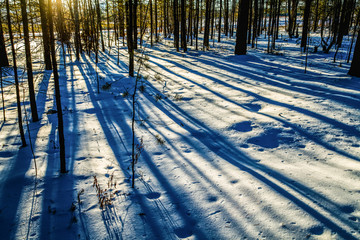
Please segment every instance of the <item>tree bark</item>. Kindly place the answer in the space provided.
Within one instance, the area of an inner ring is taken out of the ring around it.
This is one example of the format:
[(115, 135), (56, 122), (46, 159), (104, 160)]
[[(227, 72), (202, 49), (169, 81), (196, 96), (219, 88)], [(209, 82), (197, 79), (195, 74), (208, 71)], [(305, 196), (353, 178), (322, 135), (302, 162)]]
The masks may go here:
[(2, 24), (2, 20), (1, 11), (0, 14), (0, 67), (9, 66), (9, 63), (6, 48), (3, 32)]
[(195, 40), (196, 50), (198, 50), (198, 38), (199, 28), (199, 24), (200, 12), (199, 14), (200, 9), (199, 4), (200, 6), (200, 0), (196, 0), (196, 21), (195, 30), (195, 34), (196, 42)]
[(220, 0), (220, 4), (219, 19), (218, 34), (218, 42), (222, 41), (221, 40), (221, 25), (222, 11), (222, 0)]
[(31, 53), (29, 37), (28, 22), (27, 12), (26, 8), (26, 0), (22, 0), (20, 1), (21, 5), (21, 8), (23, 27), (25, 46), (26, 63), (28, 80), (29, 89), (30, 101), (32, 117), (33, 122), (37, 122), (39, 120), (37, 111), (37, 107), (35, 98), (35, 94), (33, 80), (33, 73), (32, 66)]
[(58, 126), (59, 143), (60, 149), (60, 173), (66, 173), (66, 169), (65, 148), (64, 128), (63, 125), (63, 116), (61, 102), (60, 87), (59, 82), (59, 78), (56, 59), (56, 55), (55, 44), (53, 24), (53, 17), (52, 4), (51, 0), (48, 0), (48, 17), (49, 23), (50, 41), (52, 64), (54, 78), (55, 90), (55, 96), (57, 108)]
[(153, 34), (154, 36), (153, 31), (154, 30), (153, 23), (153, 13), (152, 0), (149, 0), (150, 10), (150, 38), (151, 48), (153, 45)]
[(251, 44), (252, 46), (250, 47), (254, 48), (255, 46), (255, 40), (257, 36), (258, 32), (258, 0), (254, 0), (254, 16), (253, 25), (252, 40)]
[(181, 0), (181, 47), (182, 47), (184, 52), (188, 51), (187, 50), (186, 33), (186, 12), (185, 10), (186, 6), (186, 2), (185, 0)]
[(248, 21), (249, 9), (250, 1), (248, 0), (240, 0), (239, 3), (238, 23), (237, 26), (236, 37), (235, 54), (238, 55), (246, 55), (247, 49), (247, 45), (246, 43), (247, 39)]
[(101, 42), (102, 47), (102, 51), (105, 52), (105, 46), (103, 37), (102, 20), (100, 5), (99, 0), (96, 0), (96, 6), (97, 18), (97, 22), (98, 28), (100, 32)]
[(179, 30), (178, 13), (178, 0), (173, 0), (173, 10), (174, 26), (174, 46), (175, 46), (177, 51), (179, 51)]
[(137, 22), (137, 12), (138, 0), (134, 0), (133, 5), (132, 3), (133, 7), (133, 11), (132, 14), (133, 24), (132, 22), (133, 26), (133, 40), (132, 38), (133, 44), (133, 49), (137, 49), (137, 40), (138, 36), (137, 38), (138, 33)]
[(304, 53), (307, 45), (307, 43), (308, 28), (309, 22), (310, 10), (311, 4), (311, 0), (306, 0), (305, 5), (304, 14), (303, 27), (302, 31), (301, 46), (304, 50)]
[(44, 0), (39, 0), (39, 4), (40, 16), (42, 32), (43, 44), (44, 50), (43, 52), (44, 56), (45, 68), (46, 70), (50, 70), (52, 69), (51, 62), (50, 48), (49, 35), (48, 25), (46, 13), (46, 8)]
[(17, 69), (16, 54), (14, 44), (12, 31), (12, 27), (10, 15), (10, 11), (9, 0), (6, 0), (7, 21), (11, 46), (13, 62), (14, 77), (16, 90), (17, 109), (18, 117), (18, 121), (20, 136), (21, 137), (22, 147), (26, 147), (26, 143), (22, 122), (22, 113), (21, 109), (20, 96), (19, 85)]
[(229, 0), (225, 0), (225, 9), (224, 24), (224, 32), (225, 36), (228, 36), (229, 30)]
[(209, 43), (210, 31), (210, 27), (211, 13), (212, 5), (211, 7), (212, 0), (206, 0), (205, 24), (204, 35), (203, 46), (204, 50), (208, 50), (210, 48)]
[(353, 57), (350, 69), (348, 73), (349, 75), (357, 77), (360, 77), (360, 31), (358, 31), (358, 34), (355, 46)]
[(126, 4), (127, 14), (127, 41), (129, 57), (129, 76), (134, 77), (134, 52), (133, 33), (133, 9), (133, 5), (132, 0), (127, 0)]
[(155, 19), (154, 18), (155, 22), (155, 42), (158, 42), (159, 41), (158, 34), (158, 14), (157, 14), (158, 12), (157, 3), (158, 5), (157, 0), (153, 0), (155, 1), (155, 6), (154, 4), (155, 10), (154, 9), (155, 17), (154, 15)]
[(75, 42), (76, 60), (78, 61), (80, 60), (81, 46), (80, 28), (79, 15), (79, 0), (74, 0), (74, 9), (75, 27)]

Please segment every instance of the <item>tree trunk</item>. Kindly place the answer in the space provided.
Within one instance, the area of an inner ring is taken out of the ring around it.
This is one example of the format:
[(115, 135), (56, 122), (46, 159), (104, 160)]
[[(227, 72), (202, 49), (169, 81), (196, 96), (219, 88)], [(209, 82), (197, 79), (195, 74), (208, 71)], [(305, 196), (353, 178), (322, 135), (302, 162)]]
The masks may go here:
[(129, 76), (134, 77), (134, 52), (133, 33), (133, 19), (133, 5), (132, 0), (127, 0), (126, 4), (127, 14), (127, 41), (129, 56)]
[(237, 26), (236, 37), (235, 54), (238, 55), (244, 55), (246, 54), (247, 46), (246, 42), (247, 40), (248, 20), (249, 10), (250, 0), (239, 0), (239, 6), (238, 21)]
[(43, 42), (44, 52), (43, 50), (44, 56), (45, 68), (46, 70), (50, 70), (52, 69), (51, 62), (50, 48), (49, 35), (48, 25), (46, 13), (46, 6), (44, 2), (44, 0), (39, 0), (39, 6), (41, 23)]
[(149, 0), (150, 10), (150, 38), (151, 48), (153, 45), (153, 34), (154, 36), (153, 31), (154, 30), (153, 23), (153, 11), (152, 4), (152, 0)]
[(319, 0), (316, 0), (315, 13), (313, 26), (313, 30), (315, 33), (318, 27), (319, 17), (320, 14), (318, 8), (319, 10)]
[(199, 25), (199, 20), (200, 16), (198, 15), (200, 15), (199, 10), (200, 12), (199, 8), (200, 0), (196, 0), (196, 18), (195, 33), (196, 43), (195, 41), (196, 49), (197, 51), (198, 49), (198, 41)]
[(75, 2), (74, 7), (75, 27), (75, 42), (76, 58), (78, 61), (80, 60), (81, 46), (80, 27), (79, 16), (79, 6), (78, 1), (80, 0), (74, 0)]
[(133, 33), (133, 40), (132, 38), (133, 44), (133, 49), (137, 49), (137, 37), (138, 39), (137, 34), (138, 34), (137, 23), (137, 12), (138, 0), (134, 0), (133, 4), (132, 2), (133, 8), (132, 16), (133, 22), (133, 31), (132, 29)]
[(154, 15), (155, 19), (155, 42), (158, 42), (159, 41), (158, 32), (158, 17), (157, 12), (158, 14), (157, 0), (153, 0), (155, 1), (155, 12), (154, 10), (155, 16)]
[(102, 51), (105, 52), (105, 46), (103, 37), (102, 20), (100, 5), (99, 0), (96, 0), (96, 6), (97, 18), (97, 22), (98, 28), (100, 32), (101, 42), (102, 47)]
[(211, 21), (211, 29), (210, 27), (211, 31), (211, 39), (214, 39), (214, 27), (215, 11), (215, 0), (212, 0), (212, 6)]
[(179, 30), (178, 13), (178, 0), (174, 0), (173, 3), (173, 10), (174, 26), (174, 46), (175, 46), (177, 51), (179, 51)]
[(307, 43), (308, 28), (309, 22), (310, 10), (311, 4), (311, 0), (306, 0), (305, 5), (304, 14), (303, 27), (302, 31), (301, 46), (304, 50), (304, 53), (307, 45)]
[(2, 20), (1, 11), (0, 14), (0, 67), (9, 66), (9, 63), (6, 48), (3, 32), (2, 24)]
[(360, 31), (358, 31), (358, 35), (355, 46), (353, 57), (350, 69), (348, 73), (349, 75), (357, 77), (360, 77)]
[(181, 0), (181, 47), (182, 47), (184, 52), (188, 51), (187, 50), (186, 33), (186, 12), (185, 10), (186, 6), (186, 2), (185, 0)]
[(251, 39), (252, 23), (252, 19), (253, 21), (252, 16), (253, 9), (252, 4), (253, 0), (249, 0), (250, 4), (249, 2), (249, 10), (248, 25), (248, 31), (247, 40), (247, 44), (250, 44), (251, 43)]
[(288, 0), (289, 19), (289, 27), (288, 31), (289, 33), (289, 37), (291, 38), (294, 36), (297, 24), (296, 23), (297, 13), (297, 9), (299, 1), (300, 0)]
[(28, 81), (29, 89), (30, 101), (32, 117), (33, 122), (37, 122), (39, 120), (37, 110), (34, 87), (33, 82), (33, 75), (32, 66), (31, 53), (29, 37), (28, 22), (26, 6), (26, 0), (21, 0), (21, 6), (22, 18), (24, 35), (25, 47), (26, 62)]
[(222, 0), (220, 0), (220, 4), (219, 17), (219, 21), (218, 26), (219, 24), (218, 29), (219, 29), (218, 32), (218, 42), (220, 42), (221, 38), (221, 26), (222, 10)]
[(64, 129), (63, 124), (63, 116), (61, 102), (60, 89), (59, 82), (59, 78), (56, 59), (56, 55), (54, 35), (53, 24), (53, 18), (52, 20), (53, 13), (52, 8), (52, 4), (51, 0), (49, 0), (48, 3), (48, 13), (49, 27), (50, 39), (50, 43), (52, 62), (53, 73), (54, 77), (55, 89), (55, 96), (57, 108), (58, 126), (59, 143), (60, 149), (60, 172), (62, 173), (66, 173), (65, 147)]
[(206, 0), (205, 24), (204, 35), (203, 46), (204, 50), (208, 50), (210, 46), (209, 46), (210, 28), (210, 23), (211, 13), (212, 5), (211, 7), (212, 0)]
[(224, 24), (224, 32), (225, 36), (228, 36), (229, 30), (229, 0), (225, 0), (225, 9)]
[(254, 48), (255, 46), (255, 40), (257, 36), (258, 30), (258, 0), (254, 0), (254, 14), (253, 29), (252, 40), (252, 44), (251, 42), (252, 46), (250, 47)]
[(106, 13), (107, 27), (107, 31), (108, 45), (109, 50), (110, 48), (110, 26), (109, 11), (109, 4), (108, 0), (106, 0)]
[(167, 1), (165, 0), (163, 2), (163, 12), (164, 16), (163, 20), (164, 30), (164, 38), (167, 38), (167, 35), (168, 31), (167, 33), (168, 23), (167, 8)]
[(10, 11), (9, 0), (6, 0), (6, 1), (7, 21), (10, 40), (12, 53), (13, 63), (14, 76), (16, 91), (17, 109), (19, 130), (22, 143), (22, 147), (26, 147), (26, 143), (22, 122), (22, 115), (20, 99), (19, 83), (18, 78), (17, 68), (16, 55), (13, 38), (12, 27), (10, 15)]

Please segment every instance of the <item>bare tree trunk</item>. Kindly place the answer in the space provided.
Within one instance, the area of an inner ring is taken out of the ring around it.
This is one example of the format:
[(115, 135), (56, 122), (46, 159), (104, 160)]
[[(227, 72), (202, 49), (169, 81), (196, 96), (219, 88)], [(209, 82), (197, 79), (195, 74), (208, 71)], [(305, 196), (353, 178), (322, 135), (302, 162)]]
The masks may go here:
[(109, 20), (110, 22), (109, 15), (109, 4), (108, 0), (106, 0), (106, 11), (107, 27), (107, 31), (108, 35), (107, 33), (108, 37), (107, 35), (108, 39), (108, 47), (110, 50), (110, 24)]
[(167, 1), (165, 0), (163, 0), (163, 11), (164, 17), (163, 17), (164, 33), (164, 38), (167, 38), (167, 33), (168, 23), (167, 8)]
[(249, 10), (250, 0), (240, 0), (239, 3), (239, 7), (238, 22), (237, 26), (236, 37), (235, 54), (238, 55), (244, 55), (246, 54), (247, 46), (246, 42), (247, 40), (248, 20)]
[(232, 17), (231, 24), (230, 33), (230, 37), (233, 37), (235, 25), (235, 20), (236, 4), (236, 0), (233, 0), (232, 8), (231, 19)]
[(301, 46), (304, 50), (304, 53), (307, 45), (307, 40), (308, 30), (309, 20), (310, 14), (311, 0), (306, 0), (305, 4), (304, 17), (303, 24), (302, 35), (301, 42)]
[(199, 25), (199, 18), (200, 12), (199, 14), (200, 9), (199, 8), (200, 0), (196, 0), (196, 22), (195, 31), (196, 43), (195, 41), (196, 46), (196, 50), (198, 50), (198, 41)]
[(186, 6), (186, 2), (185, 0), (181, 0), (181, 47), (182, 47), (184, 52), (188, 51), (187, 50), (186, 33), (186, 12), (185, 10)]
[(204, 37), (203, 44), (203, 50), (208, 50), (210, 48), (209, 44), (210, 26), (211, 14), (212, 4), (212, 0), (206, 0), (206, 4), (205, 21)]
[(1, 11), (0, 12), (0, 67), (9, 66), (9, 63), (6, 48), (3, 32), (2, 24), (2, 20)]
[(224, 24), (224, 32), (225, 36), (228, 36), (229, 30), (229, 0), (225, 0), (225, 9)]
[(79, 16), (79, 0), (74, 0), (75, 2), (74, 6), (75, 24), (75, 42), (76, 58), (78, 61), (80, 60), (81, 46), (80, 27)]
[(150, 38), (151, 48), (153, 45), (153, 34), (154, 36), (153, 31), (154, 30), (153, 23), (153, 15), (152, 0), (149, 0), (150, 10)]
[(212, 0), (212, 8), (211, 13), (212, 11), (211, 16), (211, 28), (210, 26), (211, 32), (211, 39), (214, 39), (214, 27), (215, 11), (215, 0)]
[(219, 19), (219, 23), (218, 30), (219, 28), (218, 32), (219, 30), (218, 35), (218, 42), (220, 42), (221, 38), (221, 25), (222, 11), (222, 0), (220, 0), (220, 4)]
[(49, 23), (50, 41), (52, 64), (54, 78), (55, 88), (55, 96), (57, 108), (58, 126), (59, 143), (60, 149), (60, 173), (66, 173), (66, 169), (65, 148), (64, 128), (63, 125), (63, 116), (61, 102), (60, 89), (59, 82), (59, 78), (56, 59), (56, 55), (54, 35), (53, 24), (53, 20), (52, 1), (48, 0), (48, 17)]
[(137, 12), (138, 0), (134, 0), (133, 4), (132, 2), (133, 8), (132, 16), (133, 24), (132, 22), (133, 26), (133, 40), (132, 38), (133, 44), (133, 49), (137, 49), (137, 37), (138, 39), (137, 34), (138, 34), (137, 21)]
[(155, 1), (155, 17), (154, 15), (155, 19), (155, 42), (158, 42), (159, 41), (158, 36), (158, 14), (157, 16), (158, 11), (157, 4), (157, 0), (153, 0)]
[(320, 14), (318, 10), (319, 8), (319, 0), (316, 0), (315, 14), (314, 19), (313, 28), (313, 30), (315, 33), (318, 27), (319, 17)]
[(360, 42), (360, 32), (359, 30), (357, 40), (355, 46), (353, 57), (350, 69), (348, 73), (349, 75), (353, 76), (360, 77)]
[(6, 0), (7, 21), (7, 23), (10, 40), (12, 53), (13, 63), (14, 77), (15, 81), (16, 93), (17, 106), (18, 120), (19, 130), (22, 143), (22, 147), (26, 147), (26, 143), (22, 122), (22, 114), (20, 100), (20, 96), (19, 85), (17, 69), (16, 55), (13, 38), (12, 27), (10, 16), (10, 11), (9, 0)]
[(102, 49), (103, 52), (105, 52), (105, 46), (103, 37), (102, 20), (100, 5), (99, 0), (96, 0), (96, 5), (97, 19), (97, 23), (100, 33)]
[(179, 51), (179, 30), (178, 13), (178, 0), (173, 0), (173, 10), (174, 26), (174, 44), (176, 48), (177, 51)]
[(52, 69), (51, 62), (50, 49), (49, 34), (47, 18), (46, 13), (46, 7), (44, 1), (45, 0), (39, 0), (39, 5), (41, 24), (42, 32), (44, 52), (44, 56), (45, 68), (46, 70), (50, 70)]
[(247, 40), (247, 44), (250, 44), (251, 42), (251, 37), (252, 33), (251, 35), (252, 29), (252, 22), (253, 18), (252, 20), (253, 16), (252, 18), (253, 7), (252, 6), (253, 0), (249, 0), (250, 4), (249, 2), (249, 10), (248, 25), (248, 31)]
[(127, 14), (127, 41), (129, 56), (129, 76), (134, 77), (134, 52), (133, 33), (133, 4), (132, 0), (127, 0), (126, 4)]
[(189, 7), (188, 22), (187, 39), (187, 41), (188, 43), (191, 38), (190, 46), (191, 45), (192, 47), (193, 43), (193, 30), (192, 32), (193, 24), (193, 0), (188, 0), (190, 1), (189, 3)]
[(21, 0), (20, 3), (21, 3), (21, 7), (23, 26), (24, 35), (25, 47), (26, 62), (28, 81), (29, 88), (30, 102), (31, 107), (32, 119), (35, 123), (39, 120), (37, 110), (34, 87), (33, 82), (33, 75), (32, 66), (31, 53), (29, 37), (28, 22), (26, 6), (26, 0)]
[(250, 47), (254, 48), (255, 46), (255, 40), (257, 36), (258, 32), (258, 0), (254, 0), (254, 18), (253, 25), (252, 42), (251, 41), (252, 46)]

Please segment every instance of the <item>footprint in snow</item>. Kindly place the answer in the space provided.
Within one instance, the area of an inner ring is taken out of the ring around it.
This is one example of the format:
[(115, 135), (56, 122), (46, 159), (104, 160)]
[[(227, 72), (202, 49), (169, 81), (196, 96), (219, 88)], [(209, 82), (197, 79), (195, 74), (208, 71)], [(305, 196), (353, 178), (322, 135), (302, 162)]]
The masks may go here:
[[(286, 144), (288, 145), (296, 143), (296, 140), (291, 136), (284, 136), (278, 135), (283, 132), (279, 129), (271, 129), (264, 132), (264, 133), (259, 136), (254, 137), (247, 140), (248, 143), (254, 144), (259, 146), (263, 148), (275, 148), (279, 147), (280, 143), (282, 144)], [(306, 146), (305, 145), (297, 144), (296, 146), (300, 148), (305, 148)]]
[(161, 194), (157, 192), (153, 192), (149, 193), (145, 195), (148, 199), (153, 199), (151, 200), (158, 199), (161, 195)]
[(259, 136), (251, 138), (246, 142), (257, 145), (264, 148), (276, 148), (279, 146), (278, 135), (280, 132), (280, 130), (276, 129), (272, 129), (268, 131)]
[(191, 228), (190, 227), (186, 228), (188, 227), (181, 227), (183, 228), (178, 228), (174, 230), (174, 232), (177, 236), (179, 238), (187, 238), (191, 236), (192, 234)]
[(241, 132), (248, 132), (252, 131), (251, 121), (244, 121), (242, 122), (236, 123), (229, 127), (230, 130), (233, 130)]

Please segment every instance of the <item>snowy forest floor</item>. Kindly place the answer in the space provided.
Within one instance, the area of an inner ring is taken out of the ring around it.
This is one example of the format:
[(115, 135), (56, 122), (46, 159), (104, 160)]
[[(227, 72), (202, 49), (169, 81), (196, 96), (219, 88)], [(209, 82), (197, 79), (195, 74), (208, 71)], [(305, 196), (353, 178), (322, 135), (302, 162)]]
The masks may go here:
[[(55, 109), (54, 84), (51, 72), (40, 70), (41, 61), (35, 61), (38, 111), (41, 117), (40, 122), (28, 123), (38, 170), (36, 179), (33, 157), (29, 146), (19, 149), (20, 139), (18, 132), (14, 85), (8, 85), (5, 89), (7, 121), (0, 124), (0, 239), (290, 239), (360, 239), (360, 80), (346, 75), (350, 64), (333, 62), (333, 54), (309, 53), (307, 73), (304, 73), (305, 57), (295, 39), (279, 41), (277, 54), (265, 54), (267, 40), (259, 39), (258, 49), (250, 49), (247, 56), (233, 56), (234, 40), (229, 38), (206, 52), (191, 50), (187, 53), (176, 52), (168, 39), (144, 49), (149, 59), (141, 72), (142, 78), (136, 102), (136, 130), (137, 142), (143, 139), (144, 149), (137, 164), (135, 188), (131, 189), (131, 121), (134, 80), (127, 76), (127, 50), (121, 46), (119, 66), (116, 47), (100, 53), (98, 67), (94, 55), (83, 54), (78, 62), (66, 55), (66, 68), (60, 53), (59, 66), (60, 80), (65, 129), (67, 174), (59, 174), (59, 152), (56, 114), (48, 114), (48, 110)], [(94, 179), (94, 175), (103, 190), (112, 195), (111, 204), (100, 210)], [(5, 81), (14, 81), (9, 69)], [(100, 93), (97, 93), (97, 75), (100, 82)], [(25, 102), (29, 118), (29, 104), (26, 96)]]

